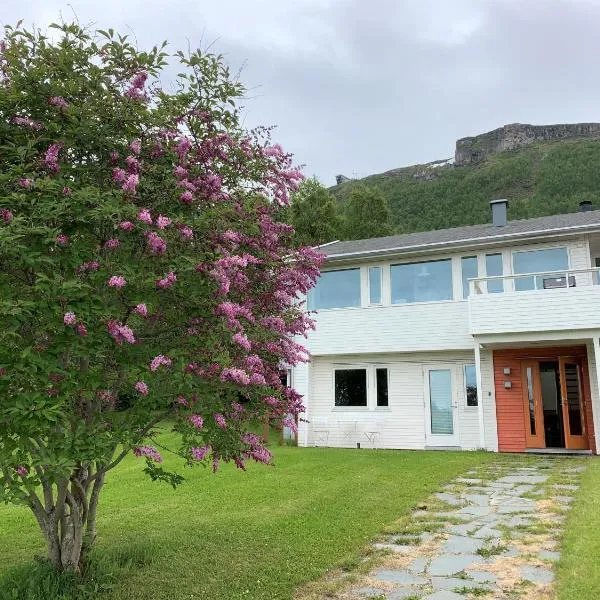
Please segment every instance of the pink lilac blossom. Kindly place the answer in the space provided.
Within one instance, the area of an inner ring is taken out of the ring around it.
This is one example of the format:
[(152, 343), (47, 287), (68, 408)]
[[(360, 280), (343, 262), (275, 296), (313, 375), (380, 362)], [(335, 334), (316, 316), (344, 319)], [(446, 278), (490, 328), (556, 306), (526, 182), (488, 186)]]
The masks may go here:
[(19, 186), (25, 189), (31, 189), (34, 185), (34, 183), (33, 179), (29, 178), (21, 178), (19, 181)]
[(143, 317), (147, 317), (148, 313), (148, 310), (146, 304), (142, 303), (140, 303), (134, 308), (134, 312)]
[(180, 196), (180, 200), (184, 203), (189, 204), (193, 201), (193, 196), (191, 192), (186, 190), (187, 191), (183, 192)]
[(24, 126), (36, 131), (40, 131), (43, 127), (42, 124), (33, 120), (28, 118), (15, 116), (12, 120), (13, 124)]
[(72, 189), (70, 188), (71, 187), (65, 186), (62, 191), (63, 195), (67, 196), (71, 196), (72, 194)]
[(134, 455), (138, 457), (144, 457), (148, 459), (157, 463), (162, 463), (162, 458), (158, 451), (154, 447), (148, 446), (138, 447), (134, 448)]
[(122, 183), (126, 181), (127, 177), (127, 173), (124, 169), (120, 168), (114, 168), (112, 174), (112, 180), (117, 183)]
[(141, 168), (138, 160), (135, 156), (131, 155), (125, 159), (127, 167), (128, 172), (131, 174), (139, 174)]
[(228, 367), (223, 370), (220, 376), (220, 380), (224, 382), (231, 382), (236, 383), (239, 385), (248, 385), (250, 382), (250, 378), (247, 373), (243, 370), (235, 367)]
[(129, 221), (124, 221), (119, 224), (119, 227), (121, 230), (129, 232), (133, 230), (135, 227), (134, 223), (133, 223)]
[(9, 210), (4, 208), (0, 208), (0, 218), (5, 224), (9, 224), (13, 219), (13, 213)]
[(69, 105), (69, 104), (63, 97), (59, 96), (52, 96), (54, 97), (49, 97), (48, 102), (51, 105), (62, 109), (66, 109)]
[(97, 261), (92, 260), (94, 261), (89, 261), (81, 264), (77, 269), (78, 272), (93, 272), (97, 271), (100, 267), (100, 263)]
[(156, 226), (160, 229), (164, 229), (171, 224), (172, 220), (169, 218), (165, 216), (161, 215), (159, 215), (156, 220)]
[(181, 406), (189, 407), (189, 403), (185, 397), (181, 396), (180, 396), (176, 398), (176, 403)]
[(161, 279), (156, 282), (156, 286), (159, 288), (164, 289), (170, 288), (177, 280), (177, 278), (174, 272), (169, 272), (165, 277)]
[(210, 446), (204, 446), (202, 447), (193, 447), (190, 449), (190, 453), (193, 460), (198, 461), (202, 461), (210, 451)]
[(131, 344), (137, 343), (132, 330), (127, 326), (119, 322), (110, 319), (107, 323), (107, 327), (110, 334), (118, 345), (122, 345), (123, 341), (125, 341)]
[(239, 345), (246, 350), (250, 351), (252, 347), (251, 343), (245, 334), (238, 332), (232, 336), (233, 342)]
[(217, 426), (223, 430), (227, 428), (227, 423), (225, 417), (221, 414), (216, 412), (213, 416), (215, 422)]
[(114, 151), (110, 153), (110, 158), (111, 164), (116, 164), (119, 160), (120, 156), (118, 152)]
[(243, 240), (243, 236), (239, 233), (231, 230), (227, 230), (221, 235), (221, 239), (224, 241), (235, 243), (241, 243)]
[(122, 186), (122, 190), (127, 193), (135, 193), (137, 186), (139, 182), (139, 176), (136, 174), (130, 174), (125, 181)]
[(193, 231), (189, 226), (183, 225), (178, 225), (177, 227), (179, 231), (182, 238), (183, 239), (188, 241), (194, 239), (194, 235)]
[(44, 161), (46, 166), (50, 171), (55, 173), (59, 171), (58, 158), (59, 153), (63, 145), (62, 143), (56, 143), (50, 145), (46, 151)]
[(20, 465), (15, 468), (15, 472), (21, 477), (27, 477), (28, 475), (28, 469), (24, 466)]
[(178, 178), (183, 178), (187, 177), (188, 173), (188, 170), (180, 165), (179, 165), (175, 167), (174, 171), (174, 175)]
[(175, 149), (181, 160), (188, 152), (192, 146), (190, 140), (186, 137), (182, 137), (177, 144)]
[(63, 321), (65, 325), (67, 325), (71, 326), (76, 324), (77, 320), (75, 313), (71, 311), (64, 313)]
[(144, 208), (139, 211), (137, 215), (137, 219), (146, 224), (151, 225), (153, 222), (150, 210), (146, 208)]
[(151, 231), (146, 233), (147, 241), (147, 247), (151, 253), (157, 255), (161, 255), (165, 253), (167, 249), (167, 245), (164, 239), (163, 239), (156, 233)]
[(251, 385), (266, 385), (267, 381), (266, 383), (265, 377), (261, 374), (259, 373), (255, 373), (251, 375), (249, 383)]
[(132, 151), (137, 155), (139, 155), (141, 151), (141, 140), (137, 139), (131, 142), (129, 146)]
[(148, 395), (149, 391), (148, 385), (146, 383), (142, 381), (138, 381), (134, 386), (135, 390), (139, 392), (140, 394), (145, 396)]
[(127, 284), (127, 283), (126, 279), (122, 276), (111, 276), (107, 282), (107, 285), (111, 287), (122, 288)]
[(203, 419), (200, 415), (194, 414), (189, 417), (189, 420), (194, 427), (195, 429), (200, 430), (203, 428), (204, 423)]
[(168, 367), (172, 365), (172, 360), (169, 358), (161, 354), (153, 358), (150, 365), (150, 371), (156, 371), (161, 365)]
[(119, 247), (121, 242), (117, 239), (110, 239), (105, 242), (104, 247), (104, 248), (109, 249), (115, 249)]
[(82, 323), (78, 323), (76, 326), (76, 330), (77, 334), (83, 337), (87, 337), (88, 333), (86, 326)]

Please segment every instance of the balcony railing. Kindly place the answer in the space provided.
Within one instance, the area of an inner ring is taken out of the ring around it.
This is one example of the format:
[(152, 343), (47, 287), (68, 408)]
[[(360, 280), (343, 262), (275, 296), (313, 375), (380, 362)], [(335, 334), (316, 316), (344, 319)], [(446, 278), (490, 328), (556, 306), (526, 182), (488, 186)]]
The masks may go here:
[(474, 278), (470, 280), (469, 312), (469, 330), (472, 335), (501, 334), (509, 334), (529, 332), (553, 332), (600, 329), (600, 267), (587, 269), (573, 269), (491, 277)]
[(600, 285), (600, 268), (588, 268), (586, 269), (573, 269), (498, 276), (480, 277), (469, 279), (470, 295), (476, 295), (502, 293), (518, 293), (526, 291), (568, 289)]

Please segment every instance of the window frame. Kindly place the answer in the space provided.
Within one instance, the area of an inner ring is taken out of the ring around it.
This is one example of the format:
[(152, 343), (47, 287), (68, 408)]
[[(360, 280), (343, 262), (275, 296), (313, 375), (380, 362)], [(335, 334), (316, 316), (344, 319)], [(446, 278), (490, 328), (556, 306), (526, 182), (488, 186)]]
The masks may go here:
[(355, 267), (351, 267), (334, 269), (322, 270), (320, 276), (333, 272), (352, 271), (357, 271), (359, 284), (358, 291), (358, 305), (345, 306), (341, 307), (336, 307), (318, 308), (310, 306), (310, 293), (317, 289), (319, 278), (313, 288), (311, 288), (306, 296), (306, 306), (309, 311), (318, 311), (341, 310), (354, 310), (362, 308), (363, 304), (362, 287), (362, 271), (360, 266)]
[[(483, 262), (485, 277), (505, 277), (505, 257), (503, 251), (496, 252), (490, 251), (492, 252), (486, 252), (483, 256)], [(494, 280), (493, 282), (487, 281), (486, 284), (486, 293), (490, 294), (503, 293), (507, 291), (507, 284), (509, 280)], [(491, 275), (488, 271), (488, 257), (500, 257), (501, 275)], [(500, 289), (493, 291), (489, 291), (490, 283), (500, 283)], [(511, 263), (511, 269), (512, 267), (512, 261)]]
[[(462, 300), (468, 300), (470, 288), (469, 279), (475, 278), (479, 278), (479, 255), (475, 254), (476, 255), (459, 256), (460, 262), (461, 286)], [(475, 263), (475, 270), (476, 272), (474, 277), (469, 277), (465, 282), (463, 265), (465, 259), (474, 259)], [(466, 293), (465, 292), (465, 283), (467, 288)]]
[[(382, 265), (372, 265), (367, 267), (367, 278), (366, 276), (367, 284), (366, 296), (367, 302), (367, 306), (383, 306), (383, 295), (384, 269)], [(380, 298), (379, 302), (371, 302), (371, 282), (370, 277), (371, 269), (379, 269), (380, 273), (380, 277), (379, 294)]]
[[(479, 405), (481, 400), (479, 397), (479, 391), (477, 388), (477, 369), (475, 363), (465, 363), (462, 368), (463, 382), (463, 386), (462, 384), (464, 399), (464, 405), (465, 409), (470, 411), (479, 409)], [(472, 367), (474, 369), (475, 377), (475, 384), (477, 403), (476, 405), (468, 405), (467, 380), (467, 374), (466, 372), (468, 367)]]
[[(388, 269), (389, 275), (389, 298), (390, 306), (407, 306), (419, 304), (428, 304), (435, 303), (452, 302), (456, 301), (455, 287), (454, 258), (452, 255), (448, 256), (428, 260), (417, 260), (402, 262), (391, 262)], [(394, 302), (393, 277), (394, 267), (399, 267), (413, 265), (434, 263), (445, 262), (449, 264), (450, 270), (450, 298), (434, 300), (421, 300), (409, 302)]]
[[(390, 403), (390, 370), (389, 366), (385, 365), (373, 365), (374, 381), (374, 410), (380, 411), (391, 410)], [(387, 405), (378, 406), (378, 401), (377, 376), (377, 370), (384, 369), (386, 370), (387, 390)]]
[[(366, 411), (370, 409), (369, 400), (370, 378), (369, 370), (369, 366), (364, 364), (351, 364), (347, 365), (334, 365), (332, 371), (332, 410), (337, 411)], [(366, 402), (365, 405), (347, 406), (339, 405), (341, 406), (336, 405), (336, 371), (348, 371), (351, 370), (365, 370), (365, 398)]]
[[(512, 282), (513, 291), (520, 293), (533, 292), (540, 291), (540, 288), (535, 289), (535, 281), (534, 283), (534, 288), (529, 290), (517, 290), (517, 281), (525, 280), (528, 275), (534, 280), (535, 280), (535, 272), (529, 273), (517, 273), (515, 269), (515, 255), (531, 252), (535, 252), (557, 250), (565, 250), (567, 258), (567, 268), (562, 270), (571, 270), (571, 254), (569, 244), (559, 244), (561, 245), (556, 245), (540, 247), (532, 247), (515, 250), (511, 250), (510, 260), (511, 274), (519, 277), (513, 277)], [(556, 273), (561, 272), (561, 269), (555, 270), (545, 271), (543, 272)]]

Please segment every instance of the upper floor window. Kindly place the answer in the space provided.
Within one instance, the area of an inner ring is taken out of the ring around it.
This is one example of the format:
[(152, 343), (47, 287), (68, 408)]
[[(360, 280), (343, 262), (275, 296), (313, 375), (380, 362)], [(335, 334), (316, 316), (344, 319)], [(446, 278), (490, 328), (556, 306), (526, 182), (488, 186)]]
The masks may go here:
[(368, 271), (369, 291), (369, 303), (372, 305), (380, 305), (382, 302), (382, 269), (379, 265), (374, 267), (369, 267)]
[(360, 268), (322, 272), (315, 287), (310, 290), (308, 296), (308, 306), (309, 310), (335, 308), (360, 307), (361, 301)]
[[(485, 258), (486, 264), (486, 277), (497, 277), (503, 276), (503, 255), (498, 253), (499, 254), (487, 254)], [(487, 282), (487, 293), (500, 293), (504, 291), (504, 285), (502, 280), (492, 280)]]
[[(514, 274), (522, 274), (542, 272), (551, 272), (558, 271), (557, 276), (560, 276), (560, 272), (569, 269), (569, 260), (567, 247), (517, 252), (513, 253), (513, 268)], [(548, 280), (552, 279), (552, 276), (548, 275), (544, 276), (520, 278), (515, 280), (515, 289), (519, 291), (537, 289), (544, 289)]]
[(443, 260), (395, 265), (391, 265), (391, 300), (392, 304), (448, 300), (453, 299), (452, 274), (452, 264), (451, 259)]
[(469, 288), (469, 279), (478, 277), (478, 268), (477, 259), (476, 255), (471, 257), (463, 257), (461, 260), (462, 275), (463, 295), (464, 299), (468, 298), (470, 289)]

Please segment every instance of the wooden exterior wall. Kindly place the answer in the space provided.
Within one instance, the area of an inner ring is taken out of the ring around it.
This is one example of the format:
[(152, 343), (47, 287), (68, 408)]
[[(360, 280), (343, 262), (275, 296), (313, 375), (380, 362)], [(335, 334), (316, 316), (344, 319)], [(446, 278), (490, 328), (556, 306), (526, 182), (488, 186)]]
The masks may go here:
[[(587, 352), (585, 346), (577, 346), (573, 347), (561, 346), (563, 347), (506, 349), (493, 351), (494, 378), (495, 386), (498, 440), (499, 452), (524, 452), (526, 448), (526, 437), (522, 382), (521, 360), (530, 358), (553, 359), (562, 356), (577, 356), (582, 358), (585, 413), (585, 425), (591, 451), (596, 452), (594, 427), (593, 423), (589, 373), (587, 362)], [(509, 389), (504, 388), (504, 383), (507, 379), (513, 386)], [(504, 370), (507, 366), (511, 370), (510, 375), (504, 375)]]

